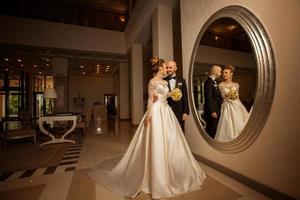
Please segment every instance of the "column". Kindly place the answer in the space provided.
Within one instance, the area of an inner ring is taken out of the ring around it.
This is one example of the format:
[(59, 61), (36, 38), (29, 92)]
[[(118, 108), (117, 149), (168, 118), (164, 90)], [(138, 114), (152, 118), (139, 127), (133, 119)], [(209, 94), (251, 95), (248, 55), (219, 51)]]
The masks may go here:
[(132, 124), (137, 125), (139, 124), (142, 118), (144, 110), (143, 109), (143, 70), (142, 49), (142, 45), (140, 44), (133, 44), (131, 50), (131, 118)]
[(119, 70), (119, 118), (122, 119), (130, 119), (130, 91), (129, 72), (129, 68), (128, 63), (120, 63)]
[(68, 60), (65, 58), (57, 58), (57, 57), (52, 59), (53, 73), (55, 74), (54, 79), (54, 88), (56, 91), (58, 97), (55, 99), (54, 112), (67, 112), (68, 110), (68, 75)]
[(154, 13), (153, 12), (152, 21), (152, 28), (153, 50), (153, 55), (158, 57), (163, 58), (168, 61), (169, 60), (173, 60), (173, 43), (172, 22), (172, 8), (161, 5), (158, 5), (158, 6)]

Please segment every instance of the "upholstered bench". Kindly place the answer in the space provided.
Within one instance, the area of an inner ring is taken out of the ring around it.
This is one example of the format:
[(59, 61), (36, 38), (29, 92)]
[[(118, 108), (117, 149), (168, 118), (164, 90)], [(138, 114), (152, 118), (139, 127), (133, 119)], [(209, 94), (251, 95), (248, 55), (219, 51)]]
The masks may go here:
[(5, 131), (3, 127), (3, 123), (0, 119), (0, 137), (2, 137), (4, 145), (5, 151), (7, 147), (7, 141), (9, 140), (13, 140), (27, 138), (31, 138), (33, 139), (33, 143), (36, 144), (36, 130), (31, 129), (26, 127), (27, 128), (22, 128)]

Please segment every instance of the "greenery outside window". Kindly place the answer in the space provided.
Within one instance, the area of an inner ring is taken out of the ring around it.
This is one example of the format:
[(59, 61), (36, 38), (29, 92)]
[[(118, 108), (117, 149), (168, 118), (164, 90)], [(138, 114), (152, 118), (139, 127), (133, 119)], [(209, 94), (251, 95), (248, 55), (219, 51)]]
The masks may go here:
[(28, 104), (28, 96), (27, 98), (25, 97), (29, 94), (26, 92), (25, 82), (26, 84), (26, 79), (29, 75), (24, 72), (3, 71), (0, 75), (0, 117), (3, 118), (9, 119), (13, 119), (17, 118), (19, 113), (19, 109), (26, 109)]
[(46, 88), (53, 88), (54, 86), (54, 78), (53, 76), (43, 75), (34, 75), (34, 90), (33, 94), (34, 102), (34, 114), (36, 117), (43, 116), (47, 113), (48, 113), (51, 106), (50, 105), (51, 102), (50, 99), (45, 99), (44, 96), (44, 92)]

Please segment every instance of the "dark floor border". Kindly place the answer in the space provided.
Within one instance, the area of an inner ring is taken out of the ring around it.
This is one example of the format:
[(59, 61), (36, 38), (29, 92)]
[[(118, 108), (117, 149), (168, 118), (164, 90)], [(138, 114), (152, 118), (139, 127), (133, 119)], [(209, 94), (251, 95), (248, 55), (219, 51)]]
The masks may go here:
[(193, 154), (196, 159), (197, 160), (202, 163), (211, 167), (232, 178), (249, 187), (273, 199), (274, 200), (294, 200), (296, 199), (286, 194), (282, 193), (267, 186), (252, 179), (242, 175), (232, 170), (214, 162), (199, 155), (195, 154)]

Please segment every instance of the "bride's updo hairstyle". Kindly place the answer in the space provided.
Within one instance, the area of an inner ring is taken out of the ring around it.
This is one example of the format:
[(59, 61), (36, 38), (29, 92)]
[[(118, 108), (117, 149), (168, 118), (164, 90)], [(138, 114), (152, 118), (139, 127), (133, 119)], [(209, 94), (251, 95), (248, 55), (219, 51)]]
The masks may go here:
[(235, 69), (236, 68), (229, 64), (225, 66), (224, 69), (224, 70), (227, 69), (232, 73), (234, 73)]
[(153, 74), (156, 74), (159, 70), (159, 68), (163, 66), (163, 63), (165, 63), (164, 59), (161, 59), (157, 57), (154, 57), (150, 59), (151, 64), (152, 66), (152, 70)]

